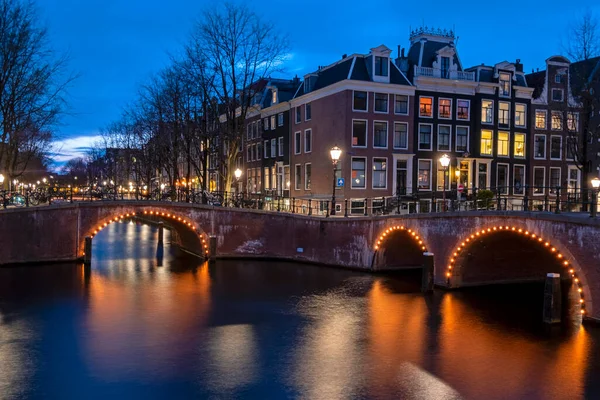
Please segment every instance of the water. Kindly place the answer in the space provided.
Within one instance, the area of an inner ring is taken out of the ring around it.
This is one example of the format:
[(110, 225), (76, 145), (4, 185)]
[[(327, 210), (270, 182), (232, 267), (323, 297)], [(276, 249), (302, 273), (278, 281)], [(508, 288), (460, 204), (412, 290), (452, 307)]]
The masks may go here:
[(543, 286), (535, 285), (507, 286), (421, 296), (419, 272), (374, 276), (356, 272), (288, 263), (235, 261), (219, 262), (210, 267), (193, 259), (175, 258), (167, 250), (161, 267), (156, 265), (156, 230), (144, 224), (114, 223), (94, 238), (93, 267), (66, 265), (0, 269), (0, 398), (116, 399), (121, 398), (168, 399), (215, 398), (390, 399), (567, 399), (600, 398), (600, 328), (569, 323), (547, 330), (540, 321)]

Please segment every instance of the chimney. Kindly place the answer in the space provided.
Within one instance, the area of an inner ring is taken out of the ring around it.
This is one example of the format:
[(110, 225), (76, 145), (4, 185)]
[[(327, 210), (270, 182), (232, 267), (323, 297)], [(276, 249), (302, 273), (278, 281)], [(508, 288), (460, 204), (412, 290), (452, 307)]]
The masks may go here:
[(405, 50), (406, 49), (402, 48), (399, 44), (398, 49), (399, 56), (395, 61), (396, 66), (400, 69), (400, 71), (407, 75), (409, 67), (408, 64), (408, 60), (405, 56)]
[(347, 54), (343, 54), (342, 56), (342, 60), (343, 59), (347, 58)]
[(536, 72), (539, 72), (539, 68), (540, 67), (536, 68)]
[(523, 64), (521, 64), (520, 59), (517, 59), (515, 64), (515, 68), (517, 72), (523, 72)]

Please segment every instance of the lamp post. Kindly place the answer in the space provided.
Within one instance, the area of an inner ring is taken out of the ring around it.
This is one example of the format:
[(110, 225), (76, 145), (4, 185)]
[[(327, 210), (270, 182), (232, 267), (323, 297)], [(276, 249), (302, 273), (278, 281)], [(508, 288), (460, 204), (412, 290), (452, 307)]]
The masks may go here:
[(597, 213), (597, 197), (598, 191), (600, 187), (600, 180), (597, 176), (596, 178), (592, 179), (591, 182), (593, 188), (592, 193), (592, 201), (590, 213), (590, 217), (591, 217), (595, 218)]
[(335, 206), (336, 198), (335, 200), (336, 179), (336, 175), (337, 165), (343, 151), (337, 146), (335, 146), (330, 150), (330, 154), (333, 166), (333, 175), (332, 179), (333, 185), (332, 191), (332, 195), (331, 216), (336, 215), (336, 210)]
[(238, 168), (234, 171), (234, 175), (236, 179), (236, 190), (238, 193), (242, 191), (240, 189), (240, 185), (239, 181), (242, 175), (242, 170), (239, 168)]
[(0, 174), (0, 190), (3, 189), (3, 186), (5, 178), (3, 174)]
[(444, 175), (443, 184), (443, 211), (446, 211), (446, 189), (447, 185), (446, 180), (446, 174), (448, 167), (450, 163), (450, 159), (448, 155), (444, 154), (439, 160), (443, 168), (443, 177)]

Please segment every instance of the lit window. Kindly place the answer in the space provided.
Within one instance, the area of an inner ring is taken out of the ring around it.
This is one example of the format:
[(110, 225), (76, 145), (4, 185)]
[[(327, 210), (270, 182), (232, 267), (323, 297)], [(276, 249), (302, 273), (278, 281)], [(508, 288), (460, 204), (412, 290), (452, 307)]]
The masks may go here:
[(360, 188), (364, 189), (366, 186), (366, 181), (365, 177), (366, 171), (366, 158), (359, 158), (353, 157), (351, 163), (352, 161), (351, 182), (351, 188)]
[(546, 111), (544, 110), (536, 110), (535, 113), (535, 125), (536, 129), (546, 129)]
[(482, 130), (481, 133), (481, 141), (480, 154), (483, 155), (487, 155), (491, 156), (492, 154), (492, 146), (493, 134), (491, 130)]
[(276, 90), (272, 90), (272, 104), (276, 104), (277, 102), (277, 92)]
[(544, 135), (535, 135), (534, 138), (534, 158), (539, 159), (545, 159), (546, 157), (546, 136)]
[(575, 159), (577, 154), (578, 154), (578, 142), (576, 137), (567, 137), (566, 140), (566, 159), (569, 160), (573, 160)]
[(352, 143), (352, 147), (366, 147), (367, 133), (367, 121), (359, 120), (353, 120)]
[(387, 148), (387, 122), (374, 122), (373, 141), (373, 148)]
[(419, 116), (422, 117), (432, 117), (432, 110), (433, 98), (431, 97), (420, 97), (419, 102)]
[(373, 158), (373, 178), (372, 185), (374, 189), (383, 189), (387, 187), (387, 158)]
[(269, 130), (269, 118), (265, 118), (264, 121), (264, 128), (265, 132), (267, 130)]
[(500, 91), (500, 95), (506, 97), (510, 97), (511, 93), (510, 94), (511, 88), (511, 75), (508, 73), (500, 73), (499, 75)]
[(431, 160), (418, 160), (418, 188), (422, 190), (431, 190)]
[(515, 126), (520, 127), (525, 127), (526, 125), (526, 111), (527, 109), (525, 104), (516, 104), (515, 107)]
[(363, 91), (354, 91), (353, 94), (353, 109), (356, 111), (367, 111), (367, 92)]
[(550, 192), (554, 194), (556, 194), (557, 190), (556, 188), (561, 186), (561, 168), (551, 167), (550, 170)]
[(388, 94), (375, 93), (375, 110), (376, 112), (380, 112), (387, 113), (388, 111)]
[(555, 83), (561, 83), (562, 81), (562, 76), (560, 74), (556, 74), (555, 77)]
[(567, 123), (569, 131), (573, 131), (574, 132), (578, 131), (579, 119), (579, 115), (578, 113), (568, 112), (567, 115)]
[(500, 131), (499, 133), (498, 131), (498, 156), (503, 156), (508, 157), (509, 155), (509, 133)]
[(494, 114), (493, 106), (494, 104), (492, 100), (482, 100), (482, 118), (481, 123), (492, 124), (493, 122), (493, 112)]
[(406, 123), (402, 123), (396, 122), (394, 125), (394, 143), (393, 145), (395, 149), (408, 149), (408, 126)]
[(450, 119), (451, 117), (451, 107), (452, 103), (451, 99), (439, 99), (439, 105), (438, 114), (439, 118)]
[(311, 190), (311, 165), (310, 163), (306, 163), (305, 166), (305, 190)]
[(459, 99), (458, 101), (457, 99), (457, 119), (462, 120), (469, 120), (470, 118), (470, 101), (468, 100), (463, 100)]
[(558, 111), (552, 111), (551, 117), (551, 126), (552, 130), (562, 130), (563, 128), (563, 116), (562, 112)]
[(498, 119), (498, 123), (502, 125), (507, 125), (507, 127), (510, 123), (510, 103), (504, 102), (499, 102)]
[(514, 136), (514, 157), (519, 158), (525, 158), (525, 134), (519, 133), (515, 133)]
[(431, 138), (432, 134), (432, 125), (428, 124), (419, 124), (419, 142), (418, 146), (419, 150), (432, 150)]

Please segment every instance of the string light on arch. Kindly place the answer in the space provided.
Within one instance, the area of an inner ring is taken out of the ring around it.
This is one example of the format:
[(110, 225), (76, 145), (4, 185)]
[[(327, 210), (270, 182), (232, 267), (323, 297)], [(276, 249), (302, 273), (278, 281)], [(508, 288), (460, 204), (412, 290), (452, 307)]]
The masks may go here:
[(473, 239), (489, 232), (506, 230), (532, 239), (533, 243), (538, 245), (543, 249), (554, 255), (563, 267), (567, 268), (567, 272), (571, 277), (577, 288), (580, 297), (579, 301), (580, 305), (580, 311), (583, 316), (586, 312), (583, 290), (583, 285), (574, 268), (570, 267), (571, 263), (565, 259), (565, 256), (541, 236), (520, 228), (505, 226), (494, 226), (494, 227), (477, 231), (464, 239), (457, 248), (452, 251), (445, 273), (448, 286), (451, 284), (452, 271), (455, 270), (455, 266), (456, 261), (461, 252), (465, 249), (465, 245), (469, 243)]
[(387, 237), (388, 238), (390, 234), (396, 231), (406, 231), (409, 235), (417, 244), (422, 251), (428, 251), (422, 237), (420, 237), (413, 229), (406, 228), (402, 225), (395, 225), (388, 228), (380, 234), (375, 244), (374, 249), (377, 252)]

